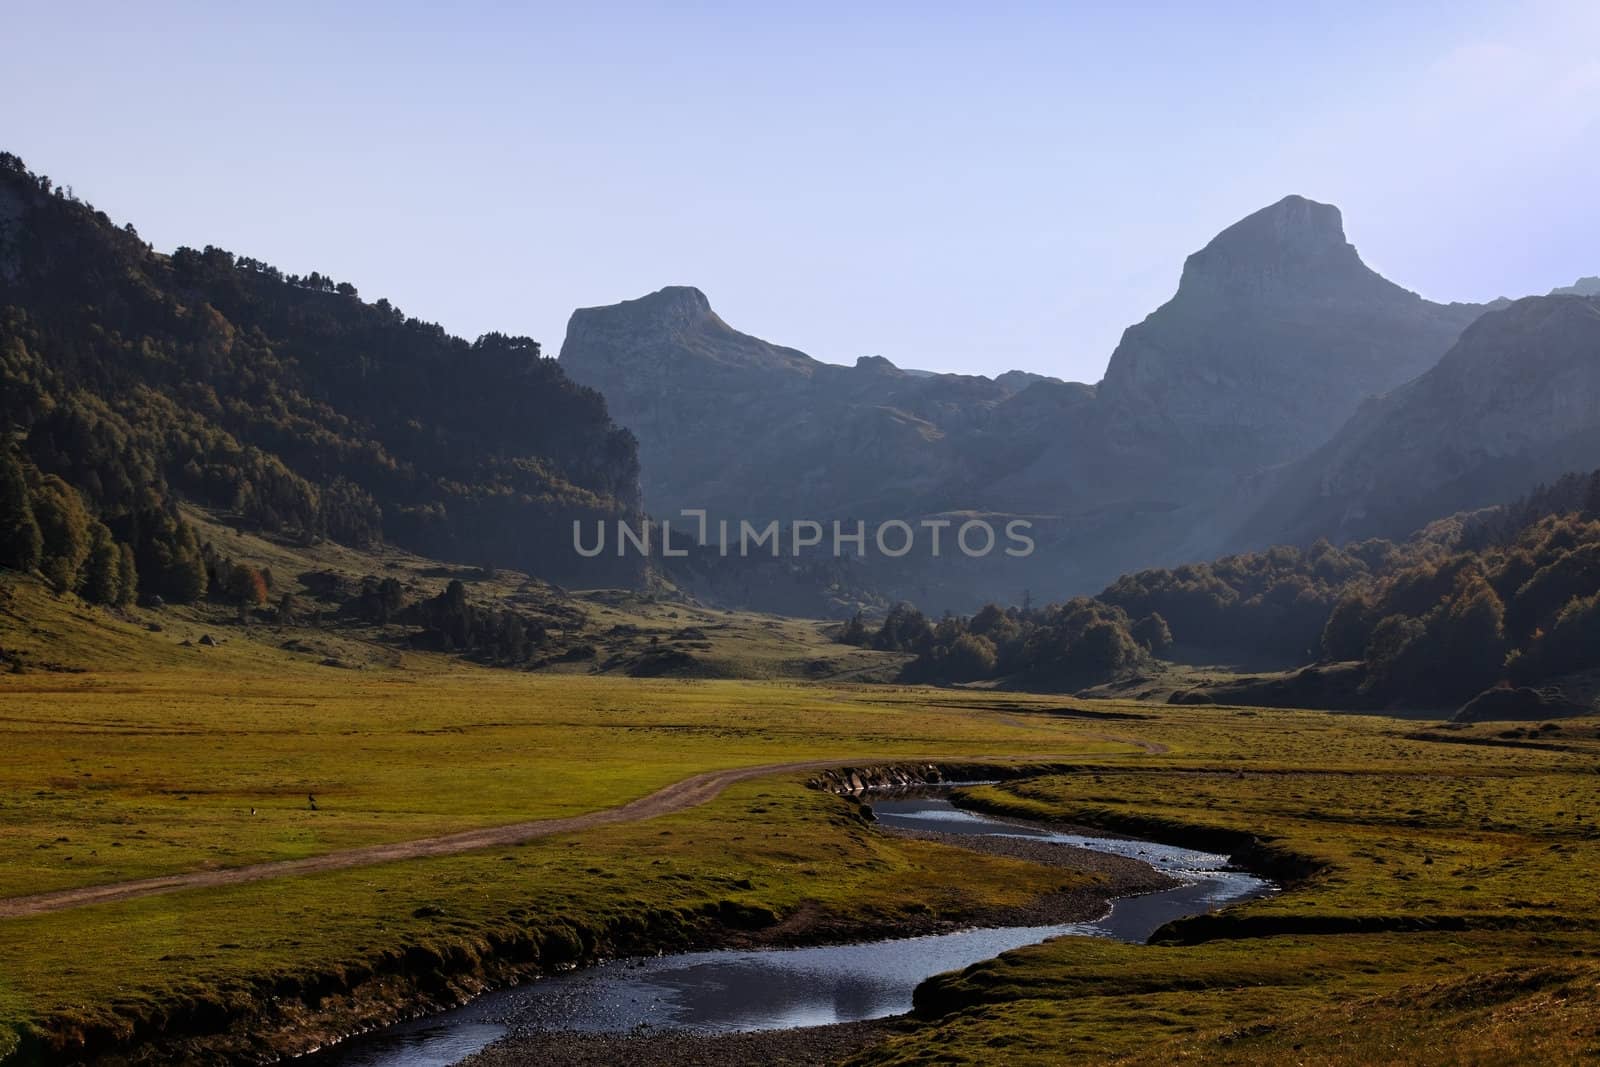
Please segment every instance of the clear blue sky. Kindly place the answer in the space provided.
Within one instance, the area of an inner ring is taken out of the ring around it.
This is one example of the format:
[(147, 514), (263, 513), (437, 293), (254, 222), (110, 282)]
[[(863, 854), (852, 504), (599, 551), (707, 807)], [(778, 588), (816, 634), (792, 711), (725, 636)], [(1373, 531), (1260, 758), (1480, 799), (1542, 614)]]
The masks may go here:
[(1096, 381), (1122, 330), (1171, 295), (1184, 256), (1233, 220), (1292, 191), (1342, 206), (1349, 236), (1376, 269), (1433, 299), (1480, 299), (1542, 291), (1600, 271), (1600, 2), (1569, 0), (1372, 3), (982, 3), (340, 4), (82, 4), (9, 4), (0, 88), (0, 144), (161, 247), (216, 244), (300, 273), (318, 269), (469, 337), (490, 329), (531, 334), (556, 352), (571, 308), (634, 297), (666, 284), (697, 284), (732, 325), (835, 362), (880, 353), (905, 366), (992, 373), (1013, 367)]

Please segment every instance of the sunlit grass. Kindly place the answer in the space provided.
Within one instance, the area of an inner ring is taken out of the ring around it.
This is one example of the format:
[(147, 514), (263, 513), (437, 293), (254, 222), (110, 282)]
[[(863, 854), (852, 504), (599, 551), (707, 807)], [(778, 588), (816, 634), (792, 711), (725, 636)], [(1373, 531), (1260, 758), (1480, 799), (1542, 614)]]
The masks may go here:
[[(1584, 1063), (1600, 1052), (1600, 906), (1591, 888), (1600, 866), (1594, 721), (1568, 721), (1562, 748), (1532, 749), (1511, 738), (1492, 748), (1414, 740), (1410, 730), (1381, 727), (1391, 746), (1385, 772), (1351, 772), (1344, 745), (1306, 744), (1291, 762), (1277, 745), (1262, 745), (1271, 757), (1226, 769), (1143, 766), (1052, 776), (963, 791), (971, 804), (1010, 814), (1131, 828), (1174, 839), (1222, 831), (1310, 863), (1290, 891), (1229, 910), (1224, 919), (1177, 923), (1171, 944), (1132, 947), (1068, 938), (1016, 952), (935, 981), (921, 996), (932, 1022), (870, 1055), (873, 1063), (1057, 1063), (1066, 1055), (1128, 1063)], [(1351, 721), (1358, 748), (1372, 720)]]

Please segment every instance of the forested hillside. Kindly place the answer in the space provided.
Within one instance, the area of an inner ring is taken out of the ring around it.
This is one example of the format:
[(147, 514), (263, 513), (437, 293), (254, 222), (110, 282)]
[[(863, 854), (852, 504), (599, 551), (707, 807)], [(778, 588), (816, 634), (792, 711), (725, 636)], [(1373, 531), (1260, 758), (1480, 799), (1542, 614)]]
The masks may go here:
[(1509, 505), (1436, 521), (1402, 543), (1376, 539), (1337, 547), (1323, 540), (1304, 550), (1286, 546), (1199, 563), (1127, 574), (1096, 596), (1041, 608), (988, 606), (971, 617), (949, 616), (935, 623), (907, 604), (896, 608), (874, 632), (858, 617), (839, 635), (846, 642), (917, 654), (904, 679), (965, 682), (1010, 678), (1029, 686), (1079, 689), (1149, 671), (1157, 658), (1200, 664), (1245, 663), (1257, 669), (1315, 665), (1291, 679), (1263, 687), (1246, 680), (1187, 696), (1222, 703), (1272, 703), (1349, 708), (1454, 707), (1493, 687), (1543, 687), (1544, 693), (1521, 697), (1531, 714), (1552, 715), (1588, 703), (1592, 684), (1576, 676), (1600, 668), (1600, 472), (1567, 476)]
[[(384, 539), (438, 558), (516, 567), (553, 579), (607, 580), (602, 561), (580, 561), (569, 547), (572, 520), (633, 515), (638, 510), (636, 442), (609, 420), (600, 394), (575, 384), (528, 338), (491, 333), (470, 343), (316, 272), (301, 277), (220, 249), (179, 249), (167, 256), (7, 153), (0, 155), (0, 478), (5, 567), (41, 566), (54, 583), (103, 600), (143, 593), (187, 601), (206, 590), (198, 548), (174, 507), (179, 499), (228, 510), (247, 526), (310, 539), (328, 538), (357, 546)], [(120, 577), (138, 570), (132, 587)]]

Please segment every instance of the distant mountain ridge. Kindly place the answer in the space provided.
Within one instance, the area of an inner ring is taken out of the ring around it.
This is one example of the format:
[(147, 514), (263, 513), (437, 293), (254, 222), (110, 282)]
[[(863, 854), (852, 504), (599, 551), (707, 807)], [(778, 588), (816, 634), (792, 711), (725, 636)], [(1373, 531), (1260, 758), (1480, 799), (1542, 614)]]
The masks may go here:
[(646, 507), (658, 512), (702, 506), (716, 513), (873, 519), (962, 513), (1029, 517), (1040, 531), (1037, 558), (986, 569), (960, 560), (918, 570), (908, 563), (888, 567), (891, 585), (937, 608), (1031, 588), (1048, 597), (1095, 590), (1125, 570), (1211, 555), (1231, 547), (1264, 472), (1304, 456), (1329, 439), (1365, 399), (1394, 389), (1433, 366), (1486, 305), (1432, 303), (1370, 271), (1346, 237), (1337, 208), (1292, 195), (1229, 226), (1187, 261), (1175, 296), (1125, 333), (1097, 387), (1012, 372), (997, 378), (909, 375), (876, 356), (841, 368), (741, 333), (721, 321), (700, 291), (681, 287), (574, 314), (559, 358), (571, 377), (604, 393), (615, 418), (639, 436)]
[[(977, 477), (993, 463), (990, 445), (1019, 423), (1041, 422), (1092, 397), (1090, 389), (1016, 372), (996, 378), (904, 371), (880, 356), (863, 357), (852, 367), (823, 363), (800, 352), (737, 331), (722, 321), (700, 290), (677, 285), (618, 305), (574, 311), (559, 357), (570, 377), (605, 394), (614, 416), (644, 441), (650, 460), (641, 473), (647, 506), (667, 513), (682, 507), (761, 509), (754, 515), (828, 517), (853, 513), (866, 517), (891, 514), (898, 508), (935, 506), (947, 482)], [(1020, 396), (1036, 387), (1043, 391), (1021, 403)]]
[(177, 500), (219, 508), (248, 526), (360, 545), (382, 538), (434, 557), (527, 569), (543, 577), (592, 585), (641, 581), (648, 565), (638, 560), (578, 560), (570, 542), (572, 520), (633, 519), (691, 508), (748, 520), (1026, 519), (1038, 547), (1028, 558), (905, 557), (844, 566), (771, 559), (768, 575), (721, 571), (706, 581), (718, 596), (756, 607), (778, 585), (843, 606), (858, 588), (914, 600), (929, 610), (1097, 591), (1120, 574), (1283, 541), (1401, 535), (1445, 513), (1511, 498), (1566, 471), (1600, 467), (1600, 277), (1583, 278), (1546, 296), (1479, 305), (1431, 303), (1372, 272), (1346, 238), (1338, 209), (1293, 195), (1236, 222), (1188, 258), (1174, 297), (1126, 331), (1097, 386), (1013, 370), (993, 378), (902, 369), (878, 355), (837, 366), (734, 329), (698, 289), (674, 285), (630, 302), (574, 311), (558, 362), (528, 338), (489, 333), (471, 344), (316, 272), (303, 277), (212, 247), (163, 253), (0, 152), (0, 422), (7, 465), (46, 498), (57, 475), (86, 500), (91, 518), (153, 562), (182, 541)]

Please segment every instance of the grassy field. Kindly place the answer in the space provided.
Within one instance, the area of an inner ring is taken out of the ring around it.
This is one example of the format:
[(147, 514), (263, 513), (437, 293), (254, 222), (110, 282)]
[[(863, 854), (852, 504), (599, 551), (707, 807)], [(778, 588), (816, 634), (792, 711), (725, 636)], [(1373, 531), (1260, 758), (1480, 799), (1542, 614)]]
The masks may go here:
[[(924, 1024), (871, 1055), (874, 1062), (1058, 1062), (1064, 1053), (1143, 1062), (1483, 1062), (1578, 1060), (1597, 1050), (1600, 909), (1591, 887), (1600, 863), (1600, 725), (1590, 720), (1466, 727), (1285, 710), (1188, 707), (795, 679), (873, 673), (883, 656), (830, 646), (817, 626), (596, 590), (550, 601), (602, 641), (596, 659), (556, 674), (496, 671), (405, 649), (357, 626), (246, 626), (211, 607), (109, 614), (15, 581), (0, 587), (0, 645), (26, 669), (0, 678), (0, 898), (285, 858), (612, 807), (704, 770), (813, 759), (853, 763), (1000, 756), (1073, 764), (1074, 772), (970, 790), (967, 802), (1015, 814), (1239, 848), (1297, 880), (1289, 892), (1174, 928), (1167, 944), (1145, 947), (1068, 940), (1015, 953), (926, 987)], [(710, 804), (668, 816), (467, 854), (150, 897), (0, 922), (0, 1055), (180, 1032), (233, 1034), (241, 1048), (308, 1049), (358, 1019), (385, 1019), (416, 1003), (447, 1003), (484, 983), (613, 952), (696, 943), (747, 928), (783, 939), (911, 929), (1073, 887), (1076, 875), (875, 833), (848, 802), (808, 789), (795, 773), (736, 785)], [(750, 673), (763, 681), (629, 679), (629, 656), (681, 639), (713, 673)], [(369, 565), (402, 570), (422, 593), (449, 579), (426, 561), (345, 559), (331, 547), (314, 564), (350, 575)], [(288, 550), (217, 527), (213, 538), (234, 537), (276, 572), (305, 564)], [(513, 575), (488, 575), (486, 596), (555, 597)]]
[[(338, 672), (288, 664), (263, 672), (240, 641), (229, 669), (11, 675), (0, 678), (0, 816), (0, 897), (320, 853), (334, 849), (611, 807), (703, 770), (818, 758), (850, 763), (983, 755), (1128, 761), (1148, 754), (1096, 721), (1033, 713), (1058, 702), (1019, 698), (1012, 713), (993, 710), (991, 697), (886, 688), (521, 674), (422, 661), (408, 669)], [(794, 776), (736, 787), (708, 807), (639, 824), (541, 841), (514, 849), (174, 895), (0, 922), (0, 1012), (12, 1031), (129, 1033), (185, 1004), (218, 1011), (304, 977), (375, 969), (412, 950), (436, 961), (569, 924), (592, 938), (630, 916), (664, 915), (687, 936), (697, 915), (814, 913), (822, 919), (885, 927), (930, 916), (1022, 902), (1063, 885), (1063, 874), (996, 858), (950, 864), (937, 846), (886, 840), (865, 830), (844, 802), (807, 789)]]
[(251, 676), (175, 672), (117, 675), (28, 675), (0, 680), (0, 744), (9, 755), (0, 773), (7, 834), (0, 838), (0, 896), (14, 896), (203, 867), (299, 857), (346, 847), (589, 811), (627, 802), (699, 771), (810, 759), (869, 761), (971, 755), (1129, 758), (1141, 751), (1078, 719), (996, 715), (951, 693), (736, 682), (658, 681), (456, 670)]
[(411, 603), (437, 595), (454, 579), (464, 583), (469, 600), (482, 605), (511, 608), (547, 627), (553, 637), (540, 670), (547, 673), (630, 675), (666, 657), (673, 675), (706, 678), (827, 681), (889, 681), (909, 657), (834, 643), (820, 621), (713, 609), (673, 595), (669, 586), (652, 593), (615, 589), (563, 590), (515, 571), (449, 565), (388, 547), (359, 552), (327, 541), (310, 546), (237, 529), (208, 511), (184, 509), (199, 537), (225, 558), (247, 562), (271, 574), (271, 600), (290, 594), (299, 604), (301, 619), (286, 624), (272, 611), (249, 613), (215, 602), (108, 611), (49, 593), (40, 582), (7, 575), (0, 581), (0, 673), (15, 663), (43, 672), (185, 670), (248, 672), (315, 669), (321, 672), (405, 668), (447, 669), (458, 661), (413, 650), (406, 638), (415, 627), (367, 625), (339, 610), (365, 579), (396, 579)]
[[(1559, 1063), (1592, 1061), (1600, 1052), (1600, 908), (1592, 887), (1600, 864), (1600, 744), (1595, 721), (1564, 721), (1558, 729), (1378, 727), (1393, 751), (1383, 765), (1357, 772), (1338, 746), (1308, 745), (1295, 757), (1056, 776), (968, 790), (966, 801), (987, 810), (1127, 829), (1179, 840), (1219, 834), (1258, 840), (1266, 854), (1302, 862), (1291, 891), (1170, 928), (1164, 945), (1131, 947), (1071, 938), (1020, 951), (934, 982), (921, 996), (930, 1024), (872, 1056), (873, 1063), (1055, 1063), (1068, 1052), (1121, 1063)], [(1362, 735), (1375, 720), (1331, 719)]]

